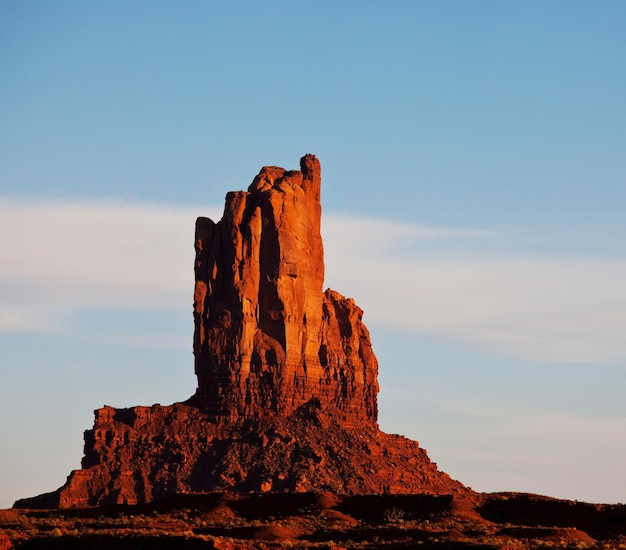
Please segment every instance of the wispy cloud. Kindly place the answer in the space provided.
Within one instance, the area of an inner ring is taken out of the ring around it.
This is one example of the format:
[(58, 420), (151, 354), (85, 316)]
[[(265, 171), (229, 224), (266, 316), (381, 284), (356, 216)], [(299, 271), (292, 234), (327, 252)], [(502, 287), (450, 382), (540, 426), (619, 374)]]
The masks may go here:
[(195, 219), (199, 212), (214, 216), (221, 216), (219, 207), (175, 207), (124, 203), (112, 200), (73, 202), (47, 202), (4, 198), (0, 200), (0, 232), (5, 236), (0, 245), (0, 330), (30, 331), (51, 330), (56, 326), (64, 313), (86, 308), (180, 309), (188, 306), (193, 282), (193, 235)]
[[(366, 313), (366, 321), (372, 326), (385, 326), (406, 331), (437, 334), (506, 354), (552, 361), (612, 362), (626, 359), (626, 259), (560, 255), (556, 249), (553, 256), (478, 252), (486, 240), (506, 241), (506, 235), (474, 228), (441, 228), (329, 214), (324, 219), (327, 283), (341, 292), (354, 297)], [(117, 201), (44, 202), (0, 198), (0, 230), (5, 237), (0, 244), (0, 330), (38, 331), (57, 326), (67, 312), (90, 308), (129, 308), (188, 311), (193, 281), (193, 225), (197, 215), (221, 216), (221, 207), (182, 207), (130, 204)]]
[[(373, 326), (382, 325), (405, 331), (434, 333), (506, 354), (547, 361), (588, 362), (614, 362), (626, 359), (626, 339), (622, 336), (626, 325), (626, 259), (559, 255), (557, 249), (552, 256), (517, 254), (513, 251), (487, 254), (479, 251), (485, 236), (506, 241), (506, 234), (497, 235), (471, 230), (431, 230), (440, 240), (437, 247), (422, 248), (394, 246), (403, 227), (387, 224), (385, 233), (377, 233), (375, 245), (365, 249), (362, 242), (351, 244), (362, 237), (342, 227), (351, 223), (350, 219), (333, 219), (326, 226), (327, 279), (332, 287), (349, 292), (366, 312), (366, 321)], [(457, 241), (453, 247), (448, 241), (453, 237)]]
[(365, 218), (351, 215), (329, 214), (324, 216), (323, 223), (323, 230), (325, 238), (325, 249), (332, 255), (345, 252), (362, 255), (373, 253), (384, 255), (400, 251), (417, 243), (440, 243), (444, 241), (465, 241), (472, 239), (497, 236), (496, 232), (470, 228), (438, 227), (371, 218)]

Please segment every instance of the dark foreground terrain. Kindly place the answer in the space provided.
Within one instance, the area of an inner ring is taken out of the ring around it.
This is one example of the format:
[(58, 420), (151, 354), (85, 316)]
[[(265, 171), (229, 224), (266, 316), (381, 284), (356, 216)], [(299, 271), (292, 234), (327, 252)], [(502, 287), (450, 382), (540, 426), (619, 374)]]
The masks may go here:
[(170, 549), (319, 548), (380, 548), (503, 549), (587, 548), (626, 549), (626, 505), (601, 505), (559, 500), (528, 494), (502, 493), (465, 496), (436, 495), (376, 495), (342, 496), (326, 493), (307, 493), (223, 494), (213, 493), (178, 495), (148, 504), (60, 510), (13, 509), (0, 511), (0, 550), (44, 548), (49, 549)]

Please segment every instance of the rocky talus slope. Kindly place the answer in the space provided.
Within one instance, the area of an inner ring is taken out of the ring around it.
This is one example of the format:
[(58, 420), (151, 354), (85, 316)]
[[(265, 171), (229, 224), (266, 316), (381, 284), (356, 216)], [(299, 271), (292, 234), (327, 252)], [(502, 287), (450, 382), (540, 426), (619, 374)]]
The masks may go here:
[(299, 172), (265, 166), (246, 191), (228, 193), (221, 222), (198, 217), (195, 236), (194, 351), (198, 389), (187, 401), (171, 405), (117, 409), (106, 406), (96, 411), (94, 428), (85, 432), (85, 452), (81, 469), (71, 473), (64, 486), (54, 492), (16, 502), (16, 508), (65, 508), (111, 504), (140, 504), (178, 493), (226, 491), (281, 492), (328, 491), (341, 494), (391, 493), (470, 494), (470, 490), (437, 469), (417, 442), (379, 431), (377, 420), (378, 366), (360, 308), (351, 300), (332, 290), (323, 291), (324, 263), (320, 224), (320, 164), (313, 155), (304, 156)]

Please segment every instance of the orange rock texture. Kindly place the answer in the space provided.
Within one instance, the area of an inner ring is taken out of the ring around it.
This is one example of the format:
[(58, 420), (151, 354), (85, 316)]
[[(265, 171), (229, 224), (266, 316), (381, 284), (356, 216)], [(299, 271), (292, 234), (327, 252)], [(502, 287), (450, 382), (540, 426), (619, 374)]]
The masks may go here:
[(71, 473), (65, 485), (53, 493), (18, 501), (16, 507), (74, 507), (121, 503), (145, 503), (174, 493), (224, 491), (328, 491), (347, 494), (384, 493), (469, 493), (468, 489), (439, 470), (415, 441), (381, 432), (377, 423), (378, 364), (358, 305), (331, 289), (323, 291), (324, 269), (320, 196), (321, 175), (319, 161), (311, 154), (302, 158), (299, 172), (265, 166), (246, 191), (228, 193), (222, 221), (197, 218), (195, 240), (194, 351), (198, 390), (188, 401), (172, 405), (118, 409), (107, 407), (97, 410), (94, 428), (85, 433), (85, 453), (81, 469)]
[(194, 348), (198, 390), (193, 402), (206, 409), (209, 414), (232, 421), (238, 418), (258, 418), (270, 411), (285, 416), (313, 398), (347, 412), (353, 422), (377, 422), (377, 363), (367, 330), (361, 321), (363, 313), (354, 302), (331, 290), (322, 293), (324, 274), (323, 246), (320, 231), (321, 210), (320, 199), (320, 163), (312, 154), (301, 158), (301, 171), (289, 171), (276, 167), (264, 167), (246, 192), (228, 193), (222, 220), (216, 224), (208, 218), (199, 218), (196, 225), (196, 280), (194, 306), (195, 327)]

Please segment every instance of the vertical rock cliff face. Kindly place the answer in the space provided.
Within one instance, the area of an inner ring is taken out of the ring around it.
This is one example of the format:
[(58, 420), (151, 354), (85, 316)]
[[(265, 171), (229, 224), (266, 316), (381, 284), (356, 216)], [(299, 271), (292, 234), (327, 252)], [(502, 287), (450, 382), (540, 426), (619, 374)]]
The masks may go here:
[(16, 502), (15, 507), (68, 507), (146, 502), (179, 492), (216, 491), (300, 491), (323, 490), (344, 493), (466, 493), (470, 490), (437, 469), (416, 441), (380, 432), (377, 423), (377, 363), (359, 307), (333, 290), (322, 291), (324, 275), (323, 247), (320, 232), (320, 165), (313, 155), (302, 157), (300, 172), (274, 167), (264, 167), (246, 191), (228, 193), (222, 220), (216, 223), (205, 217), (197, 220), (195, 241), (194, 350), (198, 389), (184, 404), (120, 409), (105, 407), (96, 411), (94, 428), (85, 432), (85, 451), (81, 469), (71, 473), (64, 486), (54, 492)]
[(320, 232), (320, 164), (313, 155), (301, 158), (301, 171), (289, 171), (276, 167), (264, 167), (246, 191), (227, 194), (223, 219), (217, 224), (207, 218), (199, 218), (196, 225), (196, 248), (194, 312), (195, 324), (194, 348), (198, 390), (193, 402), (205, 408), (210, 414), (230, 419), (259, 417), (270, 412), (285, 415), (314, 398), (346, 412), (353, 420), (377, 422), (377, 365), (367, 330), (361, 321), (362, 312), (352, 301), (332, 291), (322, 292), (324, 273), (323, 247)]

